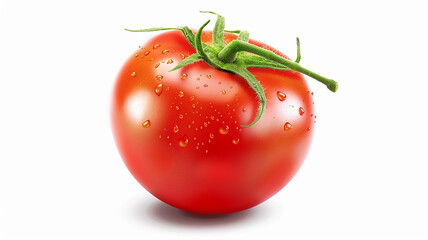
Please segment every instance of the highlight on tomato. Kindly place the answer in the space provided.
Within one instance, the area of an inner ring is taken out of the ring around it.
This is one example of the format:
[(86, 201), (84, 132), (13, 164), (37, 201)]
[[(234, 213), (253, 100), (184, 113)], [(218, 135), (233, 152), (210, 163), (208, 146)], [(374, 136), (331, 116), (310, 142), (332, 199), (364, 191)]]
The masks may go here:
[(315, 115), (313, 97), (303, 74), (324, 84), (335, 93), (338, 83), (300, 66), (300, 47), (297, 41), (297, 57), (295, 61), (267, 44), (251, 39), (247, 31), (226, 31), (224, 18), (219, 14), (208, 12), (217, 15), (213, 31), (204, 30), (209, 20), (195, 32), (186, 27), (127, 30), (134, 32), (147, 32), (168, 30), (154, 37), (136, 50), (125, 62), (119, 73), (114, 87), (111, 105), (111, 125), (117, 147), (126, 166), (138, 182), (154, 196), (167, 204), (186, 211), (209, 214), (233, 213), (253, 207), (263, 202), (281, 190), (294, 176), (302, 164), (309, 150), (314, 132)]

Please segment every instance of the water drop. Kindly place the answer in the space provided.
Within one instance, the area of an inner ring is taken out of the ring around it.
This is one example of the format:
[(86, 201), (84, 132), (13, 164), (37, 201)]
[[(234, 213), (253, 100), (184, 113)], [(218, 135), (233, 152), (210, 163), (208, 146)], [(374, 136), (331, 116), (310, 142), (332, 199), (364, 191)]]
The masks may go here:
[(135, 71), (134, 73), (133, 71), (131, 74), (132, 77), (135, 77), (136, 75)]
[(208, 87), (208, 84), (204, 84), (204, 87)]
[(169, 53), (169, 50), (164, 50), (163, 49), (162, 54), (166, 54)]
[(188, 75), (185, 73), (181, 75), (181, 79), (183, 80), (187, 78)]
[(232, 141), (233, 144), (237, 145), (239, 143), (240, 139), (238, 138), (234, 138)]
[(146, 56), (150, 54), (150, 51), (147, 51), (143, 54)]
[(156, 81), (157, 80), (161, 81), (163, 78), (163, 76), (161, 75), (157, 75), (156, 77)]
[(179, 129), (178, 125), (175, 125), (173, 129), (173, 132), (176, 133), (180, 130)]
[(183, 119), (184, 117), (181, 113), (179, 116), (179, 119)]
[(183, 91), (180, 91), (179, 90), (178, 95), (180, 98), (184, 96), (184, 92)]
[(229, 130), (229, 126), (226, 125), (219, 128), (219, 133), (223, 135), (224, 135), (228, 134)]
[(210, 133), (210, 139), (213, 139), (214, 138), (214, 134), (212, 133)]
[(191, 96), (190, 99), (192, 102), (195, 98), (195, 96)]
[(162, 84), (158, 84), (155, 88), (155, 92), (157, 96), (160, 96), (162, 93), (163, 89), (163, 85)]
[(186, 137), (182, 137), (184, 138), (179, 139), (178, 143), (180, 147), (187, 147), (187, 146), (189, 142), (189, 141)]
[(153, 47), (153, 49), (156, 49), (161, 46), (159, 44), (155, 44)]
[(167, 64), (172, 64), (173, 62), (172, 58), (171, 60), (170, 58), (167, 62)]
[(206, 122), (205, 122), (202, 124), (206, 127), (208, 127), (208, 123)]
[(280, 91), (277, 91), (277, 96), (280, 101), (284, 101), (286, 98), (286, 94)]
[(160, 66), (160, 63), (156, 63), (154, 67), (157, 68)]
[(185, 57), (185, 55), (184, 54), (180, 54), (181, 58), (184, 59)]
[(208, 74), (205, 76), (209, 79), (211, 79), (211, 75), (209, 74)]
[(152, 125), (151, 124), (150, 120), (146, 120), (146, 121), (142, 123), (142, 125), (144, 128), (148, 128)]
[(299, 109), (299, 114), (302, 116), (305, 112), (305, 111), (301, 106)]
[(221, 91), (222, 95), (225, 95), (227, 93), (225, 92), (227, 91), (223, 90)]
[(140, 55), (136, 54), (135, 53), (134, 57), (138, 57)]
[(291, 129), (292, 128), (292, 124), (288, 122), (287, 121), (284, 125), (284, 130), (287, 131)]

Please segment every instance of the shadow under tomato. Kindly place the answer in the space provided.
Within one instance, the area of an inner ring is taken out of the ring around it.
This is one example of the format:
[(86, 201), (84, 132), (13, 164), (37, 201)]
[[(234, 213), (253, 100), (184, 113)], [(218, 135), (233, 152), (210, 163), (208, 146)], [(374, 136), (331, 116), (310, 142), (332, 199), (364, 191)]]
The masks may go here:
[(169, 224), (196, 227), (212, 227), (247, 222), (263, 217), (266, 213), (262, 207), (256, 207), (239, 212), (228, 214), (201, 214), (184, 211), (168, 205), (158, 200), (138, 205), (134, 211), (139, 219), (142, 221), (146, 221), (149, 219), (153, 221)]

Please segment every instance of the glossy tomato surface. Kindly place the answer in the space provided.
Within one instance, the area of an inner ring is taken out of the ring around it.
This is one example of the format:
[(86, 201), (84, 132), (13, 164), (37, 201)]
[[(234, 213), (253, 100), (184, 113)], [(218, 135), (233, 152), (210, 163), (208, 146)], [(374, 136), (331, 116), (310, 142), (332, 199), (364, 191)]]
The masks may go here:
[[(157, 198), (175, 207), (191, 212), (215, 214), (236, 212), (258, 205), (276, 193), (286, 185), (296, 173), (307, 155), (313, 134), (314, 116), (312, 95), (303, 76), (297, 72), (253, 68), (249, 69), (263, 86), (267, 99), (266, 110), (259, 122), (250, 127), (241, 127), (251, 124), (256, 117), (259, 101), (256, 94), (241, 76), (215, 69), (204, 62), (198, 62), (171, 72), (167, 72), (178, 63), (195, 52), (179, 31), (170, 31), (156, 36), (138, 49), (126, 62), (119, 73), (114, 89), (111, 110), (112, 129), (118, 149), (128, 169), (141, 185)], [(211, 32), (203, 32), (202, 41), (211, 44)], [(225, 33), (226, 44), (236, 38), (234, 34)], [(249, 42), (267, 49), (273, 48), (253, 40)]]

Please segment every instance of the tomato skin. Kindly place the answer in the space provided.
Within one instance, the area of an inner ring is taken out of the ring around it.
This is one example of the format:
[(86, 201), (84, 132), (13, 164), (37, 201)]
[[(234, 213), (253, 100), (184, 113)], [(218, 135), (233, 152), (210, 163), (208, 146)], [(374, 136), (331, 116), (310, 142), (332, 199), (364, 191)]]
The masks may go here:
[[(272, 196), (284, 187), (298, 171), (309, 150), (313, 134), (314, 120), (313, 99), (305, 80), (300, 73), (267, 69), (249, 69), (265, 89), (267, 99), (266, 110), (259, 122), (251, 127), (241, 127), (252, 123), (257, 113), (259, 102), (256, 94), (240, 76), (215, 69), (204, 62), (199, 62), (171, 72), (167, 72), (185, 57), (189, 56), (195, 52), (179, 31), (170, 31), (159, 35), (150, 40), (126, 61), (119, 74), (114, 88), (111, 109), (111, 122), (116, 144), (126, 166), (140, 184), (157, 198), (175, 207), (192, 212), (214, 214), (237, 212), (258, 205)], [(202, 41), (208, 43), (212, 41), (210, 32), (206, 31), (202, 36)], [(225, 42), (229, 42), (237, 37), (234, 35), (225, 33)], [(253, 44), (269, 49), (274, 49), (259, 42), (251, 40)], [(281, 98), (281, 93), (286, 95), (285, 100)]]

